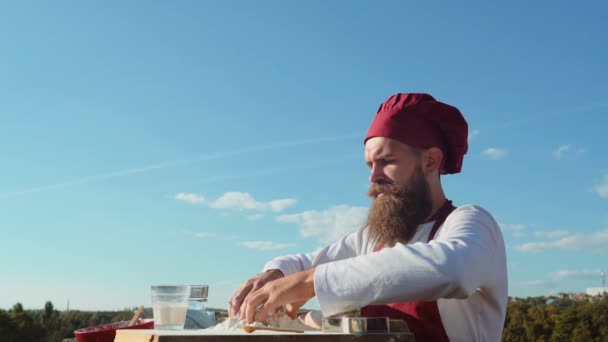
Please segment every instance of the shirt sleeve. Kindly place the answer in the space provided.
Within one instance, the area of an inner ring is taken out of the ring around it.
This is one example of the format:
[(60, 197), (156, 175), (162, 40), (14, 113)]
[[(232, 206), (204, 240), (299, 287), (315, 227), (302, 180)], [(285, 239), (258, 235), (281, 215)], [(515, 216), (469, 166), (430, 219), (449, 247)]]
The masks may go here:
[(378, 252), (320, 265), (315, 270), (315, 291), (324, 317), (356, 309), (369, 304), (382, 304), (420, 300), (436, 300), (442, 298), (467, 298), (479, 288), (492, 284), (495, 278), (493, 270), (499, 269), (497, 262), (503, 259), (494, 256), (505, 251), (504, 242), (499, 226), (488, 212), (477, 206), (465, 206), (457, 209), (448, 217), (432, 242), (418, 242), (411, 244), (397, 244), (391, 248), (386, 248)]
[(318, 249), (312, 253), (304, 254), (298, 254), (283, 256), (273, 259), (265, 265), (263, 270), (278, 269), (286, 276), (297, 272), (306, 270), (316, 266), (330, 262), (342, 260), (360, 255), (366, 252), (369, 247), (368, 237), (366, 229), (363, 227), (332, 244)]

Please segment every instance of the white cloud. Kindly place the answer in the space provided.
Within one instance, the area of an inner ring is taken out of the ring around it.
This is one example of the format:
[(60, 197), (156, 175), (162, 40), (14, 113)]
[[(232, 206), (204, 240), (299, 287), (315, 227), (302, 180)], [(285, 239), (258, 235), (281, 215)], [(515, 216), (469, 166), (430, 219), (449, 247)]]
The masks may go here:
[(560, 160), (567, 151), (571, 149), (571, 145), (567, 144), (566, 145), (562, 145), (553, 151), (553, 155), (556, 159)]
[(235, 150), (203, 155), (195, 155), (184, 159), (170, 160), (135, 168), (121, 170), (103, 174), (99, 174), (63, 182), (8, 192), (0, 192), (0, 198), (3, 198), (63, 188), (92, 182), (141, 173), (198, 162), (203, 162), (212, 160), (223, 159), (237, 155), (245, 154), (269, 150), (281, 149), (298, 146), (348, 140), (353, 139), (360, 139), (361, 134), (360, 132), (342, 135), (333, 135), (328, 137), (312, 138), (300, 140), (283, 141), (259, 145), (249, 145)]
[(520, 238), (527, 237), (528, 235), (527, 233), (519, 231), (515, 231), (512, 235), (514, 236), (512, 237)]
[(555, 230), (551, 231), (538, 231), (533, 234), (538, 237), (556, 238), (563, 237), (569, 234), (570, 233), (566, 230)]
[(264, 214), (259, 213), (257, 214), (251, 215), (247, 217), (248, 219), (252, 221), (259, 220), (265, 216)]
[(607, 198), (608, 200), (608, 175), (605, 175), (603, 181), (596, 185), (595, 188), (595, 192), (602, 198)]
[(199, 204), (204, 202), (204, 197), (200, 195), (193, 193), (177, 193), (174, 198), (178, 200), (193, 204)]
[(292, 243), (275, 243), (271, 241), (246, 241), (241, 243), (241, 245), (242, 245), (249, 248), (259, 250), (261, 251), (276, 250), (288, 248), (295, 247), (296, 245)]
[(529, 281), (524, 281), (520, 283), (521, 285), (528, 286), (546, 286), (548, 282), (544, 280), (533, 280)]
[(487, 148), (481, 153), (485, 156), (489, 158), (494, 160), (498, 160), (503, 158), (506, 157), (507, 153), (507, 149), (497, 148)]
[(600, 276), (600, 270), (560, 270), (560, 271), (549, 273), (547, 278), (518, 282), (516, 285), (527, 288), (533, 287), (544, 288), (544, 293), (554, 294), (560, 292), (570, 292), (563, 289), (565, 280), (580, 280), (588, 283), (589, 280), (595, 279), (599, 280)]
[(231, 235), (229, 236), (225, 236), (219, 237), (216, 239), (223, 241), (230, 241), (237, 240), (241, 237), (235, 235)]
[(300, 234), (304, 237), (316, 237), (320, 243), (325, 244), (333, 242), (356, 230), (364, 224), (366, 220), (368, 209), (364, 207), (356, 207), (344, 205), (334, 206), (322, 211), (311, 210), (296, 214), (277, 216), (277, 222), (300, 223)]
[(215, 236), (215, 234), (207, 232), (198, 232), (200, 233), (195, 233), (194, 236), (198, 238), (204, 238), (211, 237)]
[(227, 192), (209, 204), (210, 208), (223, 209), (231, 209), (250, 210), (279, 212), (290, 206), (298, 202), (294, 199), (285, 199), (273, 200), (269, 202), (261, 202), (256, 200), (251, 194), (244, 192)]
[(552, 152), (553, 155), (555, 159), (559, 160), (563, 159), (567, 157), (572, 157), (577, 156), (584, 153), (586, 149), (582, 148), (576, 148), (573, 146), (569, 144), (565, 144), (560, 146)]
[(542, 242), (532, 242), (523, 244), (517, 247), (517, 250), (525, 252), (534, 252), (546, 250), (553, 250), (588, 251), (602, 253), (604, 254), (608, 252), (608, 248), (605, 247), (608, 245), (608, 229), (590, 234), (583, 234), (566, 236), (557, 240)]
[(556, 272), (551, 273), (551, 277), (560, 280), (569, 278), (580, 279), (589, 279), (600, 278), (600, 270), (561, 270)]
[(521, 262), (512, 261), (514, 262), (508, 262), (508, 267), (509, 269), (513, 269), (518, 268), (521, 264)]
[(297, 200), (293, 199), (281, 199), (279, 200), (274, 200), (269, 202), (268, 204), (270, 208), (271, 211), (276, 212), (280, 212), (284, 210), (286, 208), (295, 204)]
[(263, 203), (256, 201), (251, 194), (247, 193), (239, 192), (227, 192), (215, 200), (211, 204), (210, 202), (210, 207), (220, 209), (246, 209), (263, 210), (264, 208)]
[(500, 227), (504, 230), (513, 230), (518, 231), (523, 230), (529, 227), (531, 225), (525, 224), (500, 224)]
[(475, 137), (480, 134), (480, 131), (476, 129), (474, 130), (472, 130), (468, 135), (468, 139), (469, 141), (473, 139)]

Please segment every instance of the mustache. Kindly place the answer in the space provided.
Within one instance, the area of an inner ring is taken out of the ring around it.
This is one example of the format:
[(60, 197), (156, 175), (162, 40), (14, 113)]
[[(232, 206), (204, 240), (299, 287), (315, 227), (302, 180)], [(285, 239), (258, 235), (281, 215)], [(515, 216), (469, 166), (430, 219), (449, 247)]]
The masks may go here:
[(400, 187), (395, 184), (391, 183), (375, 183), (371, 184), (368, 190), (368, 196), (372, 198), (376, 198), (379, 194), (390, 195), (395, 195), (401, 192), (401, 191)]

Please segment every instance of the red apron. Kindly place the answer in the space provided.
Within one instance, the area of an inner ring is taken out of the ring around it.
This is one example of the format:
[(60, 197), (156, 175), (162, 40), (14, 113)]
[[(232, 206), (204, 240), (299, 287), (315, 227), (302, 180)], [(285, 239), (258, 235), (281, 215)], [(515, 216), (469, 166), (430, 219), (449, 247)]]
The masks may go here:
[[(436, 301), (415, 301), (413, 302), (392, 303), (384, 305), (369, 305), (361, 308), (361, 316), (368, 317), (388, 317), (392, 319), (401, 319), (406, 321), (409, 329), (414, 335), (416, 341), (450, 341), (443, 326)], [(438, 229), (442, 224), (450, 213), (455, 209), (451, 201), (446, 201), (434, 217), (435, 222), (429, 235), (429, 242), (433, 239)], [(383, 244), (379, 244), (374, 251), (382, 250)]]

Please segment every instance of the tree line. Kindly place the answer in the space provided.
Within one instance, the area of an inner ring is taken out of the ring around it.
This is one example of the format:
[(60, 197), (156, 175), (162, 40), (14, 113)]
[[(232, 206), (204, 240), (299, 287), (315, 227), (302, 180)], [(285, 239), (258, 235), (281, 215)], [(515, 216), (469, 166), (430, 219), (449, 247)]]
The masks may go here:
[(0, 341), (5, 342), (57, 342), (67, 338), (74, 338), (74, 331), (86, 327), (127, 320), (132, 318), (134, 310), (126, 309), (123, 311), (101, 312), (88, 312), (75, 310), (62, 312), (55, 310), (52, 302), (47, 301), (43, 310), (25, 310), (20, 302), (16, 304), (9, 310), (5, 311), (0, 309)]
[(577, 301), (569, 299), (554, 299), (552, 304), (547, 304), (544, 297), (534, 297), (523, 300), (512, 301), (508, 304), (507, 313), (503, 335), (503, 341), (530, 341), (575, 342), (608, 341), (608, 301), (606, 297), (598, 299), (594, 302), (586, 301)]
[[(550, 304), (546, 304), (545, 298), (539, 297), (509, 301), (502, 341), (550, 341), (555, 342), (568, 341), (608, 341), (608, 302), (607, 298), (593, 302), (585, 301), (576, 301), (569, 299), (559, 299)], [(55, 310), (52, 302), (47, 301), (43, 310), (24, 310), (22, 304), (18, 303), (8, 310), (0, 310), (0, 342), (27, 342), (31, 341), (54, 342), (74, 337), (74, 331), (81, 328), (121, 321), (130, 320), (135, 309), (126, 309), (122, 311), (100, 312), (88, 312), (75, 310), (62, 312)], [(147, 311), (145, 317), (151, 317), (151, 312)]]

